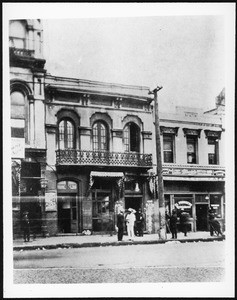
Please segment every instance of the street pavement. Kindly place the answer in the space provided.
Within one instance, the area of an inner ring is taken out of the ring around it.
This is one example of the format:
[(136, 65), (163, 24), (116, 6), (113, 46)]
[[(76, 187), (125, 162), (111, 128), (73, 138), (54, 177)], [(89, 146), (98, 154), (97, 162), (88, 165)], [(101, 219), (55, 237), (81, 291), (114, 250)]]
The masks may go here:
[[(173, 242), (174, 240), (171, 239), (171, 234), (167, 234), (167, 240), (160, 240), (158, 234), (144, 234), (143, 237), (135, 237), (133, 241), (129, 241), (127, 236), (125, 235), (122, 242), (117, 242), (117, 234), (111, 235), (108, 234), (104, 235), (92, 235), (88, 236), (82, 235), (71, 235), (64, 235), (49, 237), (38, 237), (34, 240), (31, 238), (30, 242), (26, 242), (22, 239), (17, 239), (13, 240), (13, 250), (17, 251), (26, 250), (47, 249), (68, 248), (92, 247), (111, 246), (119, 246), (133, 244), (152, 244)], [(220, 241), (226, 238), (223, 236), (210, 236), (210, 232), (189, 232), (186, 238), (183, 233), (178, 233), (178, 238), (174, 241), (178, 241), (182, 243), (189, 242), (196, 242), (200, 241), (205, 242), (217, 240)]]

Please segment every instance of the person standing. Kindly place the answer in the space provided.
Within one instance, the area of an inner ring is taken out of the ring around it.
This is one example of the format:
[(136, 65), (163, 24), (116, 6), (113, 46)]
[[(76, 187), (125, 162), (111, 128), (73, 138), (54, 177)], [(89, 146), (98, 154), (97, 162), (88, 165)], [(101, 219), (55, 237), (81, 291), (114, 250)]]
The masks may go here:
[(189, 214), (187, 212), (183, 211), (182, 211), (180, 217), (180, 221), (181, 229), (183, 232), (185, 237), (186, 235), (187, 237), (188, 226)]
[(122, 241), (123, 237), (124, 227), (124, 216), (123, 211), (124, 210), (120, 209), (118, 214), (117, 217), (117, 225), (118, 231), (117, 235), (118, 237), (118, 241)]
[(173, 209), (172, 214), (170, 218), (170, 230), (172, 234), (172, 239), (177, 239), (177, 213), (175, 209), (174, 211)]
[(134, 210), (131, 208), (129, 208), (128, 211), (128, 213), (126, 217), (126, 223), (127, 229), (129, 240), (133, 240), (134, 238), (134, 226), (136, 218), (135, 217), (135, 210)]
[(136, 216), (136, 225), (137, 235), (139, 236), (143, 236), (144, 220), (144, 218), (141, 208), (140, 208), (137, 213)]
[(30, 223), (28, 215), (28, 212), (24, 212), (23, 214), (22, 225), (24, 236), (24, 240), (25, 242), (29, 242), (30, 240)]

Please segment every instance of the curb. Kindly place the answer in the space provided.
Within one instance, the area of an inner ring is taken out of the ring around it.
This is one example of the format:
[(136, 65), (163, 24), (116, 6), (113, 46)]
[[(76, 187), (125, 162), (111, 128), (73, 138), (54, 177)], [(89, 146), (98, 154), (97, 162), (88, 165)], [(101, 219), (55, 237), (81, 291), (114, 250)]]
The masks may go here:
[(210, 238), (187, 239), (177, 240), (165, 240), (143, 241), (133, 241), (112, 242), (102, 242), (80, 243), (82, 244), (76, 243), (65, 243), (50, 245), (44, 245), (22, 246), (17, 246), (13, 247), (13, 251), (34, 250), (46, 250), (59, 249), (82, 248), (97, 247), (118, 246), (134, 245), (151, 244), (157, 244), (174, 243), (178, 243), (176, 242), (182, 243), (201, 242), (205, 242), (222, 241), (226, 239), (223, 235), (222, 237)]

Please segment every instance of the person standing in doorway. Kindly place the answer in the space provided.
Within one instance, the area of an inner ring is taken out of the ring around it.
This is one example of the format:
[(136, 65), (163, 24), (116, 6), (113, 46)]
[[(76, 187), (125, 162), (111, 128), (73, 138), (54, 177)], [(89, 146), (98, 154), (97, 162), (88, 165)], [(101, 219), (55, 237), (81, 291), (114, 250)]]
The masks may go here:
[(135, 213), (136, 211), (131, 208), (129, 208), (128, 211), (128, 213), (126, 217), (126, 223), (127, 229), (129, 240), (134, 240), (134, 225), (136, 220)]
[(22, 226), (23, 231), (24, 235), (24, 240), (25, 242), (29, 242), (30, 240), (30, 223), (28, 215), (28, 212), (27, 211), (23, 213)]
[(123, 211), (124, 210), (120, 209), (118, 214), (117, 217), (117, 225), (118, 231), (117, 235), (118, 237), (118, 241), (122, 241), (123, 237), (124, 227), (124, 216)]
[(170, 218), (170, 230), (172, 234), (172, 239), (177, 239), (177, 213), (175, 209), (172, 212), (172, 214)]
[(143, 236), (144, 222), (144, 218), (141, 208), (140, 208), (137, 213), (136, 216), (136, 225), (137, 235), (139, 236)]

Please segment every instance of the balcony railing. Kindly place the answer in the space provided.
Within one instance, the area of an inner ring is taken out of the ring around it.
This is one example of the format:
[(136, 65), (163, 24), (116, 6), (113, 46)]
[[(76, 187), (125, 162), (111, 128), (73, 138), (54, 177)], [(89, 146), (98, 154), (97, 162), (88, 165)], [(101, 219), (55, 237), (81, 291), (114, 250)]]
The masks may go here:
[(36, 51), (22, 48), (10, 48), (10, 52), (11, 50), (10, 54), (12, 55), (24, 57), (32, 57), (34, 56), (34, 52)]
[(62, 150), (56, 150), (56, 165), (88, 165), (111, 166), (122, 166), (145, 167), (152, 167), (152, 154), (142, 154), (131, 152), (133, 153), (127, 152), (120, 152), (98, 151), (91, 151), (68, 149)]

